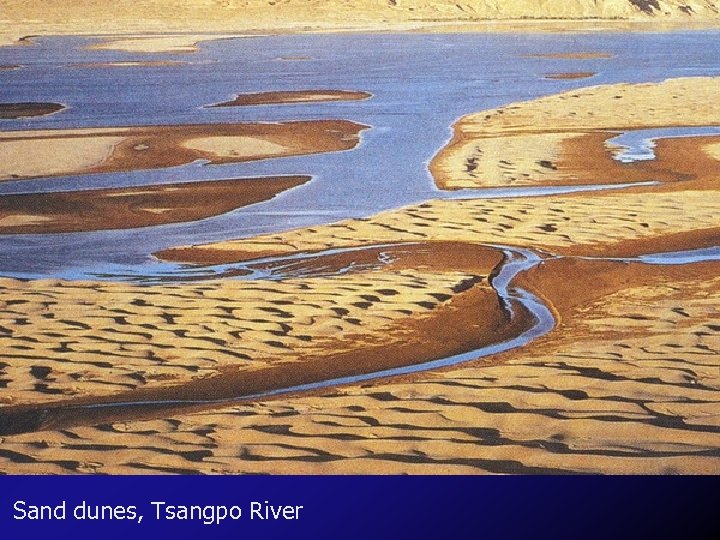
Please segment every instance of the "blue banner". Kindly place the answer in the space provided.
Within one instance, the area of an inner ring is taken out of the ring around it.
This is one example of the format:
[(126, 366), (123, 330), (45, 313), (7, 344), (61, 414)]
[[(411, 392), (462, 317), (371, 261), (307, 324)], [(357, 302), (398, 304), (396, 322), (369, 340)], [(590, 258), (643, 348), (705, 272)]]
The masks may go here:
[(720, 529), (716, 515), (718, 478), (560, 477), (198, 477), (6, 477), (0, 481), (0, 530), (4, 539), (52, 535), (59, 538), (157, 538), (312, 538), (586, 538), (667, 537), (672, 533), (684, 538), (716, 537)]

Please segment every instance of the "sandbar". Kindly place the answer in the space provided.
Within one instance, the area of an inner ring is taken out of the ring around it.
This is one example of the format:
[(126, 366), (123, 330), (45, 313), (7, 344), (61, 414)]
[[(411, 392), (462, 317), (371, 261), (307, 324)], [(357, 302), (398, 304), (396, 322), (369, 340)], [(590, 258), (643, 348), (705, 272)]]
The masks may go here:
[(589, 78), (594, 76), (597, 72), (558, 72), (556, 73), (552, 73), (545, 75), (545, 79), (562, 80), (572, 80)]
[(285, 176), (196, 182), (83, 191), (4, 195), (0, 200), (0, 234), (46, 234), (134, 228), (180, 222), (194, 221), (222, 214), (235, 209), (269, 199), (281, 192), (309, 181), (309, 176)]
[(367, 92), (340, 90), (295, 90), (293, 91), (275, 91), (241, 94), (237, 95), (233, 100), (211, 105), (208, 107), (227, 107), (305, 103), (344, 101), (358, 101), (368, 99), (373, 95)]
[(210, 34), (188, 35), (184, 34), (175, 35), (158, 34), (160, 35), (141, 35), (122, 38), (114, 37), (88, 47), (92, 50), (116, 50), (133, 53), (193, 53), (199, 50), (198, 45), (203, 42), (237, 38), (250, 36), (232, 35), (216, 35)]
[(354, 148), (360, 140), (360, 133), (368, 127), (345, 120), (320, 120), (261, 124), (216, 124), (95, 128), (60, 130), (17, 131), (0, 133), (0, 180), (139, 170), (177, 166), (203, 159), (210, 164), (234, 163), (278, 157), (347, 150)]
[(468, 188), (532, 185), (606, 184), (653, 180), (664, 181), (703, 177), (709, 178), (716, 174), (718, 163), (702, 150), (703, 144), (713, 144), (708, 138), (660, 140), (656, 160), (624, 164), (613, 160), (613, 149), (606, 146), (606, 141), (625, 131), (652, 128), (720, 125), (720, 106), (713, 98), (720, 88), (720, 78), (699, 77), (671, 79), (658, 83), (602, 85), (575, 90), (479, 112), (461, 118), (455, 125), (453, 140), (435, 156), (430, 166), (438, 188), (452, 190)]
[(70, 67), (81, 68), (121, 68), (144, 67), (169, 67), (185, 65), (188, 63), (187, 62), (167, 60), (158, 61), (126, 61), (104, 62), (96, 62), (78, 63), (70, 64)]
[(16, 103), (0, 103), (0, 120), (7, 119), (13, 119), (30, 118), (40, 116), (44, 116), (56, 113), (66, 108), (65, 106), (59, 103), (22, 102)]

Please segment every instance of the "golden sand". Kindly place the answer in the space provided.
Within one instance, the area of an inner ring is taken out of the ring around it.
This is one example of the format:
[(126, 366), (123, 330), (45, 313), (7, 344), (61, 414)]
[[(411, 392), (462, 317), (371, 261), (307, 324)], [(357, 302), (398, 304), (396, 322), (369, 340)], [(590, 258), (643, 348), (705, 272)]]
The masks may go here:
[[(506, 317), (486, 279), (502, 258), (496, 250), (477, 248), (455, 256), (458, 246), (450, 244), (433, 249), (395, 248), (395, 264), (379, 264), (375, 253), (375, 268), (359, 269), (346, 275), (254, 281), (206, 280), (194, 283), (141, 286), (105, 283), (3, 280), (0, 316), (0, 360), (3, 382), (0, 400), (11, 405), (50, 403), (65, 398), (116, 396), (120, 402), (129, 399), (123, 394), (132, 389), (134, 400), (142, 389), (157, 397), (157, 387), (169, 387), (168, 396), (200, 399), (200, 390), (209, 394), (207, 399), (218, 397), (216, 393), (227, 392), (231, 395), (285, 386), (293, 377), (346, 375), (389, 366), (467, 347), (472, 342), (501, 338)], [(459, 261), (454, 270), (445, 270), (438, 263), (422, 264), (440, 252)], [(300, 369), (272, 371), (283, 376), (265, 375), (262, 369), (300, 362)], [(475, 331), (451, 321), (472, 317)], [(220, 374), (224, 376), (205, 388), (202, 379)], [(186, 389), (180, 386), (198, 378), (201, 382)], [(414, 325), (424, 325), (422, 332), (413, 332)], [(445, 330), (457, 326), (457, 336)]]
[[(623, 264), (598, 262), (570, 263), (558, 260), (533, 276), (534, 283), (550, 285), (551, 294), (545, 299), (561, 307), (560, 330), (526, 348), (492, 359), (416, 376), (411, 379), (329, 389), (315, 396), (291, 397), (145, 421), (119, 421), (108, 424), (3, 437), (6, 470), (29, 473), (88, 472), (123, 473), (426, 473), (523, 473), (562, 472), (605, 473), (714, 473), (720, 466), (718, 454), (720, 328), (711, 322), (718, 319), (718, 264), (669, 267), (636, 266), (630, 273)], [(585, 295), (576, 300), (565, 285), (569, 274), (581, 286), (597, 281), (597, 275), (609, 276), (600, 287), (584, 287)]]
[[(523, 185), (546, 185), (629, 182), (647, 180), (668, 180), (672, 177), (686, 179), (688, 169), (696, 176), (716, 174), (719, 166), (681, 138), (671, 143), (664, 141), (656, 161), (622, 164), (612, 160), (614, 150), (604, 145), (607, 140), (625, 131), (651, 128), (720, 125), (720, 105), (713, 97), (720, 89), (720, 78), (674, 78), (661, 83), (602, 85), (576, 90), (469, 115), (456, 122), (453, 140), (432, 161), (431, 168), (437, 184), (441, 189), (453, 189)], [(677, 151), (669, 145), (682, 146), (686, 154)]]
[[(649, 252), (676, 250), (703, 245), (715, 245), (720, 229), (720, 216), (714, 196), (705, 191), (655, 192), (646, 189), (619, 193), (610, 191), (594, 194), (498, 199), (485, 199), (450, 201), (440, 200), (382, 213), (368, 220), (349, 220), (334, 224), (259, 236), (253, 238), (171, 249), (157, 254), (162, 259), (186, 262), (227, 262), (250, 259), (261, 256), (362, 245), (370, 238), (377, 242), (405, 242), (454, 241), (478, 244), (497, 244), (529, 247), (566, 255), (591, 256), (632, 256)], [(677, 233), (688, 233), (685, 238)]]
[[(160, 399), (224, 398), (332, 377), (357, 374), (471, 350), (518, 333), (490, 282), (501, 261), (500, 253), (481, 244), (509, 244), (570, 256), (625, 256), (718, 244), (720, 230), (714, 181), (716, 138), (659, 141), (655, 166), (667, 168), (662, 185), (603, 192), (544, 197), (432, 201), (362, 219), (213, 244), (172, 249), (157, 255), (167, 259), (201, 264), (249, 260), (270, 255), (318, 252), (301, 262), (253, 263), (262, 270), (288, 272), (285, 280), (244, 282), (225, 279), (143, 286), (122, 284), (3, 280), (0, 323), (0, 425), (27, 426), (28, 433), (3, 436), (0, 470), (33, 473), (79, 472), (336, 473), (522, 473), (559, 472), (710, 473), (720, 471), (720, 399), (719, 279), (717, 262), (671, 266), (551, 257), (515, 282), (537, 294), (556, 315), (556, 329), (521, 349), (440, 371), (234, 405), (200, 405), (183, 410), (62, 410), (55, 406)], [(597, 151), (613, 132), (634, 126), (705, 125), (714, 120), (716, 79), (683, 79), (656, 85), (592, 88), (463, 119), (464, 136), (526, 137), (507, 146), (522, 163), (533, 161), (520, 151), (542, 152), (542, 137), (557, 137), (548, 170), (569, 159), (567, 148), (592, 142)], [(589, 176), (593, 167), (611, 171), (611, 149), (575, 168)], [(232, 135), (285, 146), (295, 139), (241, 131)], [(678, 147), (703, 160), (689, 165), (670, 155)], [(321, 250), (357, 246), (360, 251), (327, 256)], [(208, 135), (192, 133), (173, 143), (173, 149)], [(625, 116), (614, 102), (631, 97), (633, 105)], [(462, 160), (448, 164), (448, 174), (455, 174)], [(26, 223), (48, 217), (27, 212)], [(102, 136), (127, 137), (113, 128)]]

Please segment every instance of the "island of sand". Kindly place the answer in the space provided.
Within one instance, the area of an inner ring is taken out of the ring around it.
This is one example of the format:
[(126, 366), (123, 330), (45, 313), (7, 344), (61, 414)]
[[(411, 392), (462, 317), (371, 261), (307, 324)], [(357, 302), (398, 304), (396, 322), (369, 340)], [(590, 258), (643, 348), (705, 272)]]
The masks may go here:
[(359, 142), (361, 133), (367, 126), (341, 120), (319, 120), (261, 124), (221, 124), (94, 128), (58, 130), (14, 131), (0, 133), (0, 181), (42, 177), (140, 170), (178, 166), (201, 160), (211, 164), (236, 163), (264, 159), (353, 149)]
[(617, 149), (609, 146), (608, 141), (627, 131), (655, 128), (720, 125), (720, 106), (713, 97), (720, 91), (720, 81), (716, 78), (679, 78), (656, 84), (630, 84), (589, 87), (522, 103), (509, 104), (500, 108), (466, 116), (455, 124), (453, 140), (433, 160), (430, 166), (438, 186), (442, 189), (544, 185), (567, 185), (628, 183), (651, 180), (668, 181), (699, 179), (714, 180), (719, 172), (717, 159), (720, 137), (662, 139), (656, 142), (656, 159), (624, 163), (614, 159)]
[(348, 101), (359, 101), (368, 99), (372, 96), (369, 92), (341, 90), (294, 90), (292, 91), (274, 91), (240, 94), (236, 96), (233, 100), (210, 105), (209, 107), (224, 107), (270, 105)]
[(199, 220), (223, 214), (232, 210), (269, 199), (281, 192), (303, 184), (311, 179), (306, 176), (284, 176), (193, 182), (134, 187), (61, 192), (3, 195), (0, 199), (0, 234), (29, 234), (34, 233), (49, 234), (135, 228)]

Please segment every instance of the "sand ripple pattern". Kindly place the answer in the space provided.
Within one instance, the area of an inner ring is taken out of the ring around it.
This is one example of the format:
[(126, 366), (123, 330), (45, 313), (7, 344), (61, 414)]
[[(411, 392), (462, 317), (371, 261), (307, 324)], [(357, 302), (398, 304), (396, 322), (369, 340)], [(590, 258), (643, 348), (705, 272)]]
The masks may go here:
[[(720, 278), (703, 281), (688, 281), (660, 287), (644, 286), (631, 288), (582, 306), (581, 332), (571, 339), (553, 333), (541, 349), (528, 349), (501, 365), (470, 365), (440, 373), (425, 373), (419, 380), (344, 388), (316, 397), (297, 397), (145, 422), (129, 422), (6, 437), (1, 451), (7, 467), (18, 472), (188, 473), (193, 472), (234, 473), (543, 473), (701, 473), (716, 472), (720, 466), (720, 373), (717, 362), (720, 352), (720, 326), (703, 321), (719, 320)], [(617, 336), (618, 325), (633, 327), (634, 336)]]
[(6, 404), (48, 402), (62, 397), (105, 396), (141, 387), (178, 384), (190, 379), (216, 374), (220, 368), (253, 369), (281, 362), (295, 362), (308, 355), (362, 348), (370, 343), (390, 345), (403, 339), (402, 333), (382, 332), (397, 322), (426, 315), (456, 295), (455, 288), (474, 276), (457, 272), (435, 273), (401, 271), (390, 274), (366, 273), (335, 277), (246, 282), (229, 280), (147, 287), (106, 283), (1, 280), (0, 285), (0, 402)]

